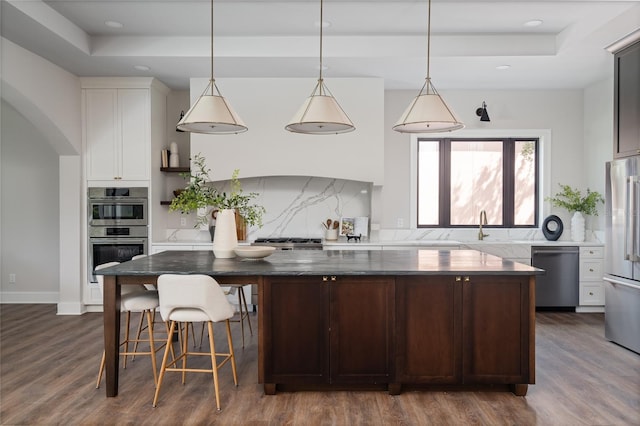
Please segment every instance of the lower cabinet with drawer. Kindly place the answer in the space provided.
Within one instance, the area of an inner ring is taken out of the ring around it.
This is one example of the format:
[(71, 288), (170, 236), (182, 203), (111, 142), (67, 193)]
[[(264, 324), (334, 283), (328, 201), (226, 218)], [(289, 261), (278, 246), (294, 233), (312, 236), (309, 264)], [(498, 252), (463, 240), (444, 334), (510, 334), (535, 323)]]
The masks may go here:
[(604, 246), (582, 246), (580, 247), (579, 298), (579, 303), (581, 307), (603, 307), (605, 303), (603, 280), (604, 256)]

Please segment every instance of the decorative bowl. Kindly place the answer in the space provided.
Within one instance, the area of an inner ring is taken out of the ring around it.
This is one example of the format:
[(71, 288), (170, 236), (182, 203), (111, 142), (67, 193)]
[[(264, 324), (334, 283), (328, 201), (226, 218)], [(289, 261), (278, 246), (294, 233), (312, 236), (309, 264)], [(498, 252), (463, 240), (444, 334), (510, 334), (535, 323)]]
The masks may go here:
[(238, 257), (249, 259), (261, 259), (270, 256), (277, 248), (270, 246), (239, 246), (234, 249), (234, 251)]

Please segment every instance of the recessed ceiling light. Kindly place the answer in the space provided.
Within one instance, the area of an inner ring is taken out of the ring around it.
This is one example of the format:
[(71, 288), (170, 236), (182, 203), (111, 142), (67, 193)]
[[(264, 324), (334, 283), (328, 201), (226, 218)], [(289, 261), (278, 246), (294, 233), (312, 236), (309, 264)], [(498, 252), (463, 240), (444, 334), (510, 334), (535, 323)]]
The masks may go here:
[(105, 25), (108, 27), (113, 28), (123, 28), (124, 25), (122, 23), (115, 21), (105, 21)]
[(150, 69), (150, 67), (145, 65), (136, 65), (133, 67), (137, 70), (142, 71), (149, 71)]
[(543, 21), (538, 19), (534, 19), (536, 20), (531, 20), (524, 23), (524, 26), (531, 27), (535, 27), (539, 26), (543, 24)]
[(511, 66), (507, 64), (503, 64), (505, 65), (500, 65), (495, 68), (498, 70), (506, 70), (510, 68)]

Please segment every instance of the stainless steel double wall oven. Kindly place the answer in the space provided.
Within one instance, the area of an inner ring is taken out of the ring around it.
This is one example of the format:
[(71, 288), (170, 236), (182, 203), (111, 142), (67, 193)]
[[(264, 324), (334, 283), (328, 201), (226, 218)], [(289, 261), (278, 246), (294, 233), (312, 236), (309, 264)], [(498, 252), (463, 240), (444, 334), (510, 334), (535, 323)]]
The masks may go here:
[(105, 263), (115, 261), (121, 262), (129, 260), (135, 255), (148, 253), (148, 188), (144, 187), (114, 188), (106, 187), (93, 187), (88, 189), (88, 235), (89, 239), (88, 272), (90, 282), (97, 282), (93, 272), (95, 266)]

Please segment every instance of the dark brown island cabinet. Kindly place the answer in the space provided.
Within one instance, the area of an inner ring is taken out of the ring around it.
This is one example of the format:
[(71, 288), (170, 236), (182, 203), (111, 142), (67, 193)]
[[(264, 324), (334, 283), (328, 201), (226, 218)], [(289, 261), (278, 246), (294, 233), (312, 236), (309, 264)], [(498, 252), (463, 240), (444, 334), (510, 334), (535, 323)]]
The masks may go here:
[(266, 394), (274, 394), (277, 386), (284, 389), (309, 386), (339, 388), (351, 385), (385, 386), (391, 394), (399, 394), (403, 386), (446, 385), (508, 385), (516, 395), (526, 395), (529, 384), (535, 383), (535, 278), (527, 275), (460, 275), (339, 276), (265, 276), (262, 288), (262, 363), (260, 377)]

